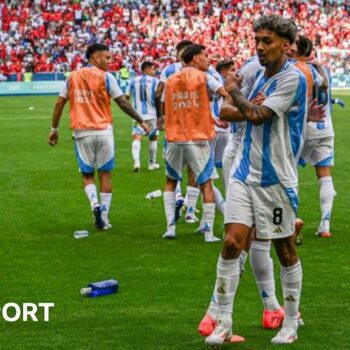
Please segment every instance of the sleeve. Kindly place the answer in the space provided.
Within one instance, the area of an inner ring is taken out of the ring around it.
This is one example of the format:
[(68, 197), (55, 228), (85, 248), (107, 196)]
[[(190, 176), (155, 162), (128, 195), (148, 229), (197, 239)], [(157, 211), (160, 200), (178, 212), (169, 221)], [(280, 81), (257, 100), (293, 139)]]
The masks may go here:
[(64, 98), (67, 99), (68, 99), (68, 80), (67, 80), (61, 90), (59, 94), (59, 96)]
[(318, 72), (314, 66), (310, 65), (308, 65), (312, 73), (314, 85), (317, 87), (319, 87), (321, 86), (323, 82), (323, 78)]
[(110, 73), (106, 73), (106, 87), (109, 94), (113, 99), (117, 98), (123, 95), (123, 93), (115, 77)]
[(292, 104), (294, 100), (297, 89), (300, 82), (305, 84), (305, 92), (306, 90), (306, 83), (305, 79), (301, 80), (297, 75), (292, 75), (287, 77), (283, 80), (280, 80), (277, 84), (275, 91), (268, 96), (266, 98), (262, 105), (263, 105), (273, 110), (278, 117), (282, 118), (288, 110)]
[(244, 95), (247, 99), (250, 94), (257, 78), (261, 72), (262, 68), (258, 63), (254, 62), (250, 62), (246, 64), (239, 70), (238, 74), (243, 78), (242, 83), (241, 91), (243, 95)]
[(166, 67), (162, 70), (159, 81), (165, 83), (167, 81), (168, 77), (167, 71), (168, 67)]
[(135, 83), (135, 81), (133, 78), (128, 85), (126, 91), (125, 90), (125, 95), (130, 96), (132, 95), (132, 91), (130, 90), (132, 90)]
[(222, 87), (223, 87), (223, 84), (216, 79), (212, 76), (208, 74), (207, 75), (207, 86), (210, 91), (215, 92)]

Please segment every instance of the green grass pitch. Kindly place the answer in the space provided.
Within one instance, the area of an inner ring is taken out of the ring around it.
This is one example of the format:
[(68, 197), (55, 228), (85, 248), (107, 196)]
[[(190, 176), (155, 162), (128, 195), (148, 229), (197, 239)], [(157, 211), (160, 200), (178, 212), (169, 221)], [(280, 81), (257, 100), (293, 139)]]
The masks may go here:
[[(98, 233), (94, 228), (76, 164), (66, 108), (61, 124), (59, 144), (55, 149), (48, 146), (47, 138), (55, 97), (40, 97), (2, 97), (0, 113), (0, 219), (1, 264), (0, 281), (0, 307), (9, 302), (54, 302), (55, 306), (50, 313), (50, 322), (43, 322), (42, 312), (39, 316), (40, 322), (5, 322), (0, 314), (0, 349), (113, 349), (128, 350), (205, 349), (203, 339), (197, 335), (197, 325), (207, 307), (213, 287), (217, 258), (222, 244), (204, 244), (202, 237), (194, 233), (196, 226), (179, 222), (176, 241), (162, 240), (165, 227), (162, 198), (147, 201), (144, 197), (147, 192), (163, 188), (164, 168), (159, 150), (158, 159), (162, 166), (161, 171), (146, 171), (147, 143), (143, 141), (143, 169), (138, 175), (132, 172), (131, 149), (131, 121), (114, 106), (117, 168), (114, 172), (114, 189), (111, 213), (112, 231)], [(300, 169), (300, 185), (301, 207), (299, 216), (305, 220), (304, 243), (298, 250), (303, 263), (304, 275), (301, 311), (306, 325), (299, 330), (299, 340), (288, 348), (317, 350), (350, 349), (349, 321), (350, 317), (350, 241), (349, 237), (350, 169), (349, 155), (350, 109), (350, 95), (343, 92), (333, 94), (344, 99), (347, 108), (334, 107), (334, 122), (336, 133), (336, 164), (333, 173), (337, 195), (333, 210), (331, 239), (319, 239), (314, 236), (320, 217), (317, 180), (312, 168)], [(270, 341), (276, 332), (263, 330), (261, 326), (262, 305), (248, 264), (237, 293), (234, 320), (236, 333), (245, 336), (247, 340), (243, 345), (226, 345), (224, 349), (273, 349)], [(79, 293), (80, 288), (92, 282), (115, 277), (120, 283), (120, 291), (114, 295), (94, 299), (82, 298)], [(87, 228), (91, 233), (89, 238), (74, 240), (73, 231)], [(223, 234), (222, 218), (218, 212), (215, 230), (217, 235)], [(278, 265), (274, 254), (279, 301), (281, 299)]]

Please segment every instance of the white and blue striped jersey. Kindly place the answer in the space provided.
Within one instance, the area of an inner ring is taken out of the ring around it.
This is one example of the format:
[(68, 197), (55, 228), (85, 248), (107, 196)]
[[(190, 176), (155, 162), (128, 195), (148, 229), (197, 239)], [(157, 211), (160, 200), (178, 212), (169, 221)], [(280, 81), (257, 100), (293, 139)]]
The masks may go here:
[(126, 95), (131, 96), (134, 109), (142, 116), (143, 120), (147, 120), (156, 119), (157, 117), (155, 102), (156, 90), (159, 80), (156, 78), (149, 75), (144, 74), (132, 79), (130, 83), (126, 92)]
[[(214, 118), (215, 119), (219, 119), (220, 111), (220, 109), (222, 105), (224, 100), (222, 96), (218, 93), (213, 93), (211, 97), (212, 97), (210, 104), (211, 109), (211, 113)], [(223, 76), (212, 67), (210, 67), (207, 72), (207, 74), (211, 76), (215, 79), (222, 85), (224, 84), (224, 80)], [(229, 128), (221, 128), (216, 125), (215, 126), (215, 130), (221, 132), (230, 132)]]
[[(251, 92), (257, 77), (263, 68), (260, 64), (257, 55), (250, 57), (238, 70), (238, 74), (243, 78), (241, 91), (246, 98), (248, 98)], [(230, 122), (230, 130), (231, 136), (228, 144), (226, 149), (226, 153), (228, 157), (234, 157), (236, 154), (241, 143), (244, 129), (246, 122), (242, 121), (243, 122)]]
[(265, 69), (260, 73), (254, 84), (253, 89), (250, 94), (249, 99), (255, 98), (260, 91), (267, 97), (263, 104), (274, 111), (274, 116), (260, 125), (254, 125), (248, 120), (245, 124), (242, 143), (235, 158), (232, 170), (232, 177), (250, 185), (269, 186), (280, 183), (286, 188), (292, 188), (298, 186), (297, 164), (303, 144), (307, 117), (307, 89), (306, 80), (303, 74), (290, 63), (287, 60), (279, 72), (270, 78), (265, 76)]
[(165, 83), (170, 76), (176, 73), (181, 70), (183, 66), (181, 62), (175, 62), (165, 67), (162, 71), (160, 76), (160, 80), (161, 82)]
[(257, 75), (263, 68), (260, 63), (257, 55), (255, 55), (250, 58), (244, 62), (244, 63), (240, 68), (238, 72), (239, 75), (243, 77), (241, 92), (248, 98), (249, 95), (252, 89), (257, 77)]
[[(324, 122), (308, 122), (307, 127), (307, 131), (306, 138), (307, 140), (318, 139), (326, 137), (334, 137), (334, 132), (331, 114), (332, 110), (332, 106), (331, 83), (331, 76), (329, 70), (322, 66), (322, 68), (327, 78), (328, 86), (328, 92), (327, 90), (328, 95), (327, 104), (325, 104), (324, 108), (326, 115)], [(312, 67), (314, 70), (316, 68)]]

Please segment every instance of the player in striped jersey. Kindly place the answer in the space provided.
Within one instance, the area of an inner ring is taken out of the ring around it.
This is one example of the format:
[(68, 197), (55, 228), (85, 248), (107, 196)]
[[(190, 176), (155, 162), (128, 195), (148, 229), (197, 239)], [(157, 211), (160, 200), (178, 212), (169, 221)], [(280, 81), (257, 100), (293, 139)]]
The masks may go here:
[[(216, 168), (221, 169), (223, 168), (223, 154), (229, 140), (230, 131), (228, 122), (220, 120), (219, 115), (221, 106), (223, 102), (223, 97), (217, 94), (212, 94), (211, 107), (212, 116), (213, 116), (215, 124), (216, 137), (211, 141), (211, 145), (213, 150), (215, 167)], [(226, 75), (233, 72), (235, 67), (233, 60), (225, 60), (218, 63), (215, 69), (211, 67), (209, 68), (208, 73), (216, 79), (223, 84), (225, 79)], [(213, 187), (215, 196), (216, 207), (217, 206), (222, 214), (224, 214), (225, 201), (219, 189), (213, 183)], [(213, 180), (219, 177), (219, 176), (215, 168), (214, 172), (212, 176)]]
[[(315, 97), (318, 98), (319, 102), (325, 104), (324, 109), (326, 115), (325, 119), (322, 123), (308, 122), (307, 127), (306, 139), (299, 163), (304, 166), (308, 163), (315, 167), (316, 174), (318, 178), (320, 186), (320, 196), (321, 220), (316, 235), (319, 237), (330, 237), (330, 221), (334, 197), (336, 194), (334, 187), (330, 169), (334, 164), (334, 133), (331, 115), (332, 108), (331, 85), (331, 77), (329, 71), (325, 68), (318, 65), (314, 62), (317, 68), (322, 70), (327, 82), (328, 90), (316, 89)], [(299, 36), (297, 58), (304, 61), (309, 61), (312, 51), (312, 42), (306, 36)]]
[[(157, 128), (157, 117), (155, 99), (156, 89), (159, 81), (155, 76), (154, 64), (151, 62), (143, 62), (141, 66), (142, 75), (132, 79), (126, 92), (127, 99), (131, 96), (132, 100), (133, 106), (142, 117), (145, 122), (149, 125), (151, 131), (148, 135), (149, 139), (149, 156), (148, 169), (151, 170), (159, 169), (159, 164), (157, 164), (156, 160), (158, 137), (159, 132)], [(133, 140), (132, 145), (132, 155), (134, 163), (134, 172), (139, 172), (141, 164), (140, 161), (141, 141), (145, 133), (138, 123), (133, 122), (132, 131)]]
[[(225, 216), (225, 238), (223, 250), (218, 262), (216, 286), (219, 310), (218, 317), (218, 325), (212, 334), (206, 338), (206, 344), (213, 346), (220, 345), (231, 337), (233, 299), (239, 282), (239, 256), (249, 237), (250, 228), (255, 224), (257, 228), (257, 239), (273, 239), (282, 267), (282, 283), (285, 300), (285, 317), (282, 328), (272, 340), (273, 343), (290, 343), (297, 339), (298, 313), (302, 275), (301, 265), (296, 253), (293, 237), (295, 217), (298, 202), (296, 188), (298, 183), (297, 172), (297, 161), (302, 145), (307, 113), (306, 84), (305, 77), (288, 62), (287, 51), (295, 39), (296, 29), (289, 21), (279, 16), (261, 16), (254, 26), (256, 43), (260, 63), (265, 67), (256, 80), (248, 101), (239, 89), (240, 80), (233, 76), (228, 77), (226, 87), (241, 115), (237, 120), (246, 120), (243, 141), (234, 160), (233, 173), (227, 192)], [(265, 95), (265, 100), (259, 107), (249, 101), (258, 96), (260, 92)]]

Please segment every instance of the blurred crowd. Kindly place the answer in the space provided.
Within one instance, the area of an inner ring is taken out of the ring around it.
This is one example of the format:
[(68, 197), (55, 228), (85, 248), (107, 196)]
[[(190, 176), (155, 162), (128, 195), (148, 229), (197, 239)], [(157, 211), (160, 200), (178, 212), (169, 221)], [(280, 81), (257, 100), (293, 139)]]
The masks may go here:
[(255, 52), (255, 46), (252, 25), (253, 21), (263, 14), (279, 14), (296, 22), (301, 32), (312, 39), (316, 50), (346, 50), (344, 51), (322, 52), (321, 58), (333, 72), (346, 74), (350, 72), (350, 63), (349, 52), (345, 51), (350, 49), (350, 1), (288, 0), (284, 1), (266, 0), (211, 0), (141, 0), (137, 1), (119, 0), (22, 0), (0, 0), (0, 75), (5, 76), (12, 73), (37, 72), (69, 72), (84, 65), (84, 53), (87, 46), (95, 42), (105, 43), (109, 46), (114, 58), (110, 71), (118, 71), (122, 66), (138, 71), (143, 60), (153, 60), (159, 64), (159, 69), (174, 60), (176, 43), (183, 39), (189, 39), (206, 45), (213, 63), (224, 58), (233, 58), (238, 66)]

